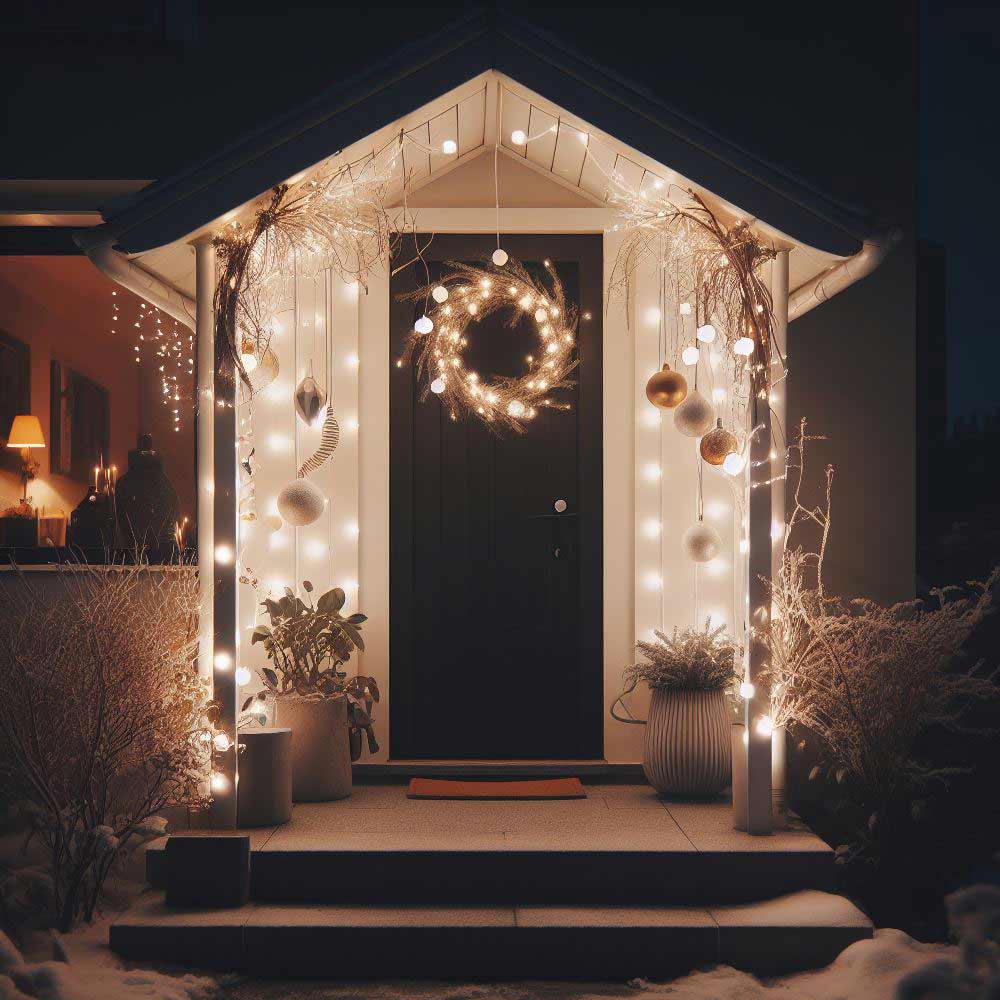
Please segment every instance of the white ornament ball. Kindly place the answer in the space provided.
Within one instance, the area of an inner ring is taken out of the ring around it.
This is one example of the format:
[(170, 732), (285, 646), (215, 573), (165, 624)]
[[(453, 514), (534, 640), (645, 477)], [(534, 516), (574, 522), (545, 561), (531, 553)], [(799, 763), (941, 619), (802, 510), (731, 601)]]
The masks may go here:
[(444, 392), (445, 386), (445, 380), (439, 377), (431, 381), (430, 387), (431, 391), (437, 394)]
[(327, 501), (321, 490), (306, 479), (297, 479), (283, 488), (278, 495), (277, 500), (278, 510), (285, 522), (294, 526), (304, 526), (314, 522), (322, 515)]
[(696, 365), (698, 363), (700, 356), (700, 350), (695, 346), (687, 346), (682, 353), (682, 359), (685, 365), (692, 366)]
[(748, 337), (742, 337), (737, 339), (733, 346), (733, 351), (737, 356), (748, 357), (754, 352), (754, 341)]
[(742, 472), (745, 466), (745, 457), (741, 454), (734, 452), (730, 452), (725, 458), (722, 465), (724, 471), (732, 476), (737, 476)]
[(682, 541), (685, 552), (692, 561), (701, 563), (710, 561), (717, 556), (721, 548), (721, 539), (717, 531), (711, 526), (699, 521), (685, 532)]
[(270, 533), (272, 533), (280, 529), (283, 525), (283, 521), (279, 516), (272, 514), (266, 516), (262, 519), (262, 523), (265, 529)]
[(716, 332), (714, 326), (711, 324), (705, 324), (697, 329), (696, 335), (697, 339), (705, 343), (711, 343), (715, 340)]
[(692, 389), (674, 411), (674, 419), (675, 427), (684, 435), (696, 438), (704, 435), (715, 426), (715, 414), (712, 406), (707, 399), (696, 390)]
[(509, 259), (507, 252), (501, 248), (497, 248), (492, 255), (492, 260), (495, 265), (499, 267), (506, 265)]
[(414, 325), (415, 331), (419, 334), (427, 334), (431, 332), (433, 328), (433, 323), (431, 319), (425, 315), (423, 315), (417, 319)]
[(432, 298), (438, 303), (443, 303), (448, 300), (449, 294), (448, 289), (442, 285), (437, 285), (432, 291)]

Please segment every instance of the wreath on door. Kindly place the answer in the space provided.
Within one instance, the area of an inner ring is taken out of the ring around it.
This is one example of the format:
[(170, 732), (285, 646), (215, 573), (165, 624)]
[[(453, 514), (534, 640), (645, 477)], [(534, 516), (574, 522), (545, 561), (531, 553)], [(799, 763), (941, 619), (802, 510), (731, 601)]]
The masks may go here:
[[(553, 397), (553, 391), (576, 384), (569, 377), (579, 363), (576, 353), (577, 308), (567, 303), (564, 289), (550, 260), (543, 262), (547, 283), (534, 278), (520, 262), (510, 261), (505, 267), (469, 265), (448, 260), (442, 279), (403, 297), (424, 304), (423, 314), (416, 320), (397, 365), (415, 364), (418, 377), (423, 383), (421, 400), (436, 394), (452, 420), (478, 418), (497, 433), (507, 429), (520, 433), (543, 409), (569, 409), (569, 404)], [(512, 329), (527, 315), (533, 321), (539, 339), (526, 350), (524, 374), (518, 377), (494, 376), (487, 379), (467, 367), (463, 355), (478, 322), (495, 313), (505, 313)]]

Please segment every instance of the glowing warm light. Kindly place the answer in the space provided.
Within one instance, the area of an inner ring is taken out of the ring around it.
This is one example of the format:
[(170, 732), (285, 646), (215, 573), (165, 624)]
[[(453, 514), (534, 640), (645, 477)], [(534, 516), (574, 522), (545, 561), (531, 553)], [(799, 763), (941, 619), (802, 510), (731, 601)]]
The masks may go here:
[(662, 529), (661, 521), (654, 519), (650, 519), (645, 522), (644, 529), (646, 535), (651, 538), (659, 537)]
[(651, 307), (646, 310), (645, 316), (647, 321), (651, 326), (659, 323), (661, 316), (661, 312), (659, 308), (655, 307)]
[(427, 315), (423, 315), (414, 322), (414, 330), (419, 334), (427, 334), (431, 332), (433, 328), (433, 322)]
[(507, 253), (501, 248), (499, 248), (492, 253), (492, 260), (495, 265), (501, 267), (507, 264), (509, 258)]
[(748, 337), (742, 337), (737, 339), (733, 346), (733, 351), (736, 355), (746, 357), (750, 356), (754, 350), (754, 341)]
[(291, 438), (285, 435), (276, 433), (273, 433), (268, 436), (268, 446), (273, 451), (286, 451), (290, 449), (292, 445)]
[(345, 425), (347, 429), (353, 432), (357, 431), (359, 428), (359, 424), (358, 420), (354, 417), (350, 417), (345, 421)]
[(240, 667), (236, 669), (235, 677), (236, 683), (241, 686), (244, 686), (250, 682), (252, 676), (250, 670), (245, 667)]
[(691, 315), (692, 309), (690, 303), (685, 302), (680, 304), (679, 309), (679, 314), (683, 316)]
[(360, 363), (359, 357), (355, 354), (351, 354), (347, 356), (346, 362), (348, 367), (353, 368), (357, 368)]
[(644, 406), (640, 414), (640, 420), (643, 425), (650, 428), (659, 428), (661, 421), (661, 412), (659, 408), (655, 408)]
[(219, 794), (224, 792), (228, 789), (229, 785), (228, 779), (220, 773), (214, 772), (211, 777), (210, 783), (212, 792)]
[(720, 403), (724, 401), (726, 396), (725, 388), (717, 387), (712, 391), (713, 399), (716, 403)]
[(755, 729), (757, 734), (763, 737), (769, 737), (773, 732), (773, 723), (769, 716), (765, 715), (756, 720)]
[(230, 654), (226, 652), (219, 652), (214, 655), (214, 665), (216, 669), (223, 670), (228, 670), (232, 665), (232, 658)]
[(232, 563), (234, 556), (232, 547), (223, 543), (215, 548), (215, 561), (223, 565)]
[(511, 142), (515, 145), (524, 145), (527, 141), (527, 135), (522, 129), (516, 129), (511, 134)]
[(351, 522), (345, 526), (344, 530), (346, 535), (350, 537), (358, 537), (360, 533), (359, 525), (355, 522)]
[(783, 523), (779, 521), (772, 522), (770, 534), (773, 541), (778, 541), (783, 539), (785, 527)]
[(658, 574), (654, 572), (646, 573), (645, 580), (645, 584), (648, 590), (658, 590), (662, 589), (662, 577)]
[(742, 554), (748, 554), (750, 547), (748, 538), (742, 538), (739, 543), (739, 552)]
[(682, 359), (684, 363), (689, 366), (697, 365), (700, 357), (700, 352), (696, 346), (687, 346), (682, 353)]
[(706, 324), (697, 328), (696, 335), (698, 340), (707, 343), (711, 343), (715, 340), (716, 334), (714, 326), (710, 324)]
[(750, 700), (755, 696), (756, 690), (755, 685), (747, 681), (745, 681), (740, 684), (739, 691), (740, 697), (746, 700)]
[(739, 475), (743, 470), (745, 466), (745, 457), (737, 452), (732, 452), (725, 457), (723, 464), (723, 470), (731, 476)]
[(445, 389), (445, 382), (442, 378), (438, 377), (431, 382), (430, 387), (431, 391), (437, 394), (441, 394)]
[(661, 476), (661, 469), (659, 465), (655, 463), (647, 463), (644, 469), (644, 472), (647, 479), (652, 480), (658, 480)]
[(453, 139), (447, 139), (442, 142), (442, 152), (446, 155), (452, 155), (456, 153), (458, 148), (456, 141)]
[(309, 558), (316, 559), (322, 558), (328, 551), (328, 547), (326, 543), (317, 539), (308, 542), (306, 546), (306, 554)]
[(437, 285), (432, 291), (432, 298), (439, 304), (447, 301), (449, 294), (448, 289), (442, 285)]
[(221, 732), (216, 734), (213, 740), (214, 748), (219, 752), (224, 752), (228, 751), (232, 744), (228, 734)]
[(720, 501), (711, 501), (704, 504), (704, 512), (707, 517), (714, 519), (719, 519), (725, 516), (729, 511), (729, 507)]
[(524, 415), (525, 409), (523, 402), (515, 399), (508, 404), (507, 413), (511, 416), (517, 418)]

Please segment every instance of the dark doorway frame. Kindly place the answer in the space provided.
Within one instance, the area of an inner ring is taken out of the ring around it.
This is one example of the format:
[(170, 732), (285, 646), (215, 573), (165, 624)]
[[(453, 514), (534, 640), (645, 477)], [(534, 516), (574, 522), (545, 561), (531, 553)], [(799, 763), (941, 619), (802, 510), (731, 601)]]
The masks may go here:
[[(571, 261), (579, 265), (581, 300), (577, 304), (581, 318), (576, 344), (581, 362), (575, 376), (578, 413), (577, 450), (579, 486), (579, 623), (580, 633), (579, 740), (576, 760), (604, 760), (603, 558), (603, 236), (595, 235), (505, 235), (501, 243), (513, 259)], [(414, 599), (412, 435), (414, 406), (436, 404), (418, 401), (411, 367), (395, 367), (413, 322), (413, 304), (399, 297), (423, 284), (426, 278), (418, 261), (392, 277), (390, 285), (390, 490), (389, 673), (391, 696), (390, 759), (420, 759), (414, 747), (413, 720), (416, 661), (413, 638)], [(493, 236), (448, 234), (407, 236), (397, 254), (398, 263), (413, 258), (415, 238), (428, 262), (486, 259), (496, 246)]]

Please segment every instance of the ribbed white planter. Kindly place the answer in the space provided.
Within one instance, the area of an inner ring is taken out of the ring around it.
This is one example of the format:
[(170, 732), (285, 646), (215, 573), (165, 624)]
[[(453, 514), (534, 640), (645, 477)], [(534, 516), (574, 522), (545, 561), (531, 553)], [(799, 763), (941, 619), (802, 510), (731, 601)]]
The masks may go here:
[(643, 766), (647, 781), (662, 794), (693, 796), (714, 796), (729, 785), (731, 775), (730, 720), (724, 691), (665, 691), (653, 690), (651, 698), (648, 721), (645, 734)]
[(352, 774), (349, 739), (347, 703), (345, 698), (314, 700), (292, 697), (279, 697), (276, 701), (276, 725), (292, 729), (292, 797), (294, 802), (328, 801), (348, 797), (352, 791)]

